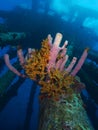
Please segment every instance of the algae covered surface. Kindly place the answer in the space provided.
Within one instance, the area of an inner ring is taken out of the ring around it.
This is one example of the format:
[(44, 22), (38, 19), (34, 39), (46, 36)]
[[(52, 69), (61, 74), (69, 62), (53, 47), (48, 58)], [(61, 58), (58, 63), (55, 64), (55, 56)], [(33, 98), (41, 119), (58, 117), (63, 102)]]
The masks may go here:
[(58, 101), (56, 101), (49, 99), (44, 99), (41, 101), (40, 112), (40, 113), (39, 130), (94, 130), (92, 126), (85, 110), (83, 106), (83, 103), (81, 98), (79, 94), (73, 94), (72, 97), (74, 98), (70, 99), (65, 100), (67, 99), (65, 98), (63, 98)]

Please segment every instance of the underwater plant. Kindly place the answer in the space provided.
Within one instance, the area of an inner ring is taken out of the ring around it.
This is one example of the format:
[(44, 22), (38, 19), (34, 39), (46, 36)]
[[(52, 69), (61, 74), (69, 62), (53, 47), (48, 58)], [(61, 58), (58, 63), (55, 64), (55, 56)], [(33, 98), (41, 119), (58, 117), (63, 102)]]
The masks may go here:
[(17, 53), (17, 55), (19, 59), (20, 64), (25, 71), (25, 74), (22, 74), (10, 64), (8, 54), (5, 54), (4, 58), (5, 60), (5, 62), (9, 69), (19, 76), (23, 77), (24, 78), (28, 77), (32, 79), (33, 80), (37, 81), (37, 82), (41, 87), (41, 94), (42, 96), (58, 100), (63, 95), (65, 95), (66, 98), (72, 95), (73, 91), (73, 86), (75, 82), (75, 77), (78, 72), (81, 68), (87, 56), (88, 52), (88, 48), (85, 49), (76, 66), (75, 65), (77, 61), (77, 59), (75, 56), (67, 67), (66, 64), (68, 60), (67, 49), (68, 41), (65, 41), (63, 46), (61, 48), (60, 45), (63, 35), (61, 33), (57, 33), (55, 37), (53, 44), (52, 42), (52, 38), (50, 34), (48, 36), (45, 40), (43, 40), (41, 49), (39, 50), (37, 50), (29, 48), (27, 54), (24, 58), (22, 48), (18, 48)]

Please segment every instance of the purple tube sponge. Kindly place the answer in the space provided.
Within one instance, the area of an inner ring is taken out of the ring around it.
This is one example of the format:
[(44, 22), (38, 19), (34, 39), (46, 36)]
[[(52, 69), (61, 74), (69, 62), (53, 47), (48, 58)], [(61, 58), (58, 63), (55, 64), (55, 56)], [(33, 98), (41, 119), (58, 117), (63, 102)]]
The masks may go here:
[(17, 75), (22, 77), (26, 77), (26, 76), (20, 73), (17, 69), (12, 66), (9, 59), (9, 55), (7, 53), (6, 55), (5, 53), (4, 58), (5, 63), (10, 70)]
[(51, 42), (52, 42), (52, 41), (49, 36), (48, 34), (49, 45), (51, 46), (50, 55), (49, 62), (47, 66), (48, 71), (50, 71), (50, 68), (55, 68), (56, 61), (58, 54), (60, 51), (61, 50), (63, 50), (66, 46), (68, 43), (66, 40), (64, 44), (62, 47), (59, 46), (61, 42), (62, 38), (63, 37), (61, 33), (57, 33), (55, 37), (53, 45)]
[(24, 65), (25, 61), (25, 58), (24, 58), (22, 49), (18, 49), (17, 51), (17, 55), (19, 59), (20, 64), (21, 66)]
[(89, 48), (86, 48), (83, 53), (77, 64), (71, 73), (72, 76), (75, 76), (81, 68), (84, 62), (87, 57)]

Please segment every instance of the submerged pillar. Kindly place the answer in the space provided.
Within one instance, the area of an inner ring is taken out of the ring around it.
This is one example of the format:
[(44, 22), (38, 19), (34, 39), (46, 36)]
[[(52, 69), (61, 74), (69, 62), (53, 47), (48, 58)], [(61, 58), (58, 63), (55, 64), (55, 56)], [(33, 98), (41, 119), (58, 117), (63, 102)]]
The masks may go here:
[(40, 103), (40, 110), (39, 129), (37, 130), (94, 130), (89, 119), (85, 110), (83, 106), (84, 106), (84, 105), (81, 98), (79, 94), (73, 94), (73, 98), (71, 99), (67, 99), (63, 98), (58, 101), (53, 101), (52, 99), (48, 99), (46, 98), (41, 100)]

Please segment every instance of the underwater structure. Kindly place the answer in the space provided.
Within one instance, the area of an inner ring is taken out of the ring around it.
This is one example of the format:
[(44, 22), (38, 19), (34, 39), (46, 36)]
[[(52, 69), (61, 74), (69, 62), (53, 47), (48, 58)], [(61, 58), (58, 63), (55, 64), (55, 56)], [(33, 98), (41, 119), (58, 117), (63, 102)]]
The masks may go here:
[(39, 101), (40, 105), (39, 120), (39, 130), (93, 130), (93, 128), (88, 117), (87, 116), (82, 99), (80, 95), (81, 90), (85, 88), (85, 84), (81, 82), (79, 77), (75, 75), (79, 72), (81, 68), (87, 57), (89, 48), (86, 48), (78, 61), (76, 57), (73, 57), (71, 62), (70, 62), (68, 53), (67, 49), (68, 41), (65, 41), (63, 46), (61, 48), (60, 45), (63, 36), (61, 33), (57, 33), (55, 37), (54, 41), (50, 34), (48, 36), (45, 40), (43, 40), (41, 49), (40, 50), (36, 50), (31, 48), (28, 49), (28, 52), (24, 58), (23, 52), (21, 47), (18, 47), (17, 53), (19, 60), (20, 64), (25, 71), (25, 72), (26, 73), (22, 74), (13, 66), (12, 66), (9, 60), (9, 55), (7, 54), (4, 55), (5, 62), (9, 69), (13, 72), (19, 76), (24, 78), (28, 78), (28, 77), (33, 80), (38, 84), (40, 85), (40, 90)]
[(7, 44), (13, 45), (14, 46), (16, 41), (18, 41), (25, 38), (26, 36), (27, 35), (23, 32), (1, 32), (0, 35), (0, 45), (1, 47), (6, 45)]

